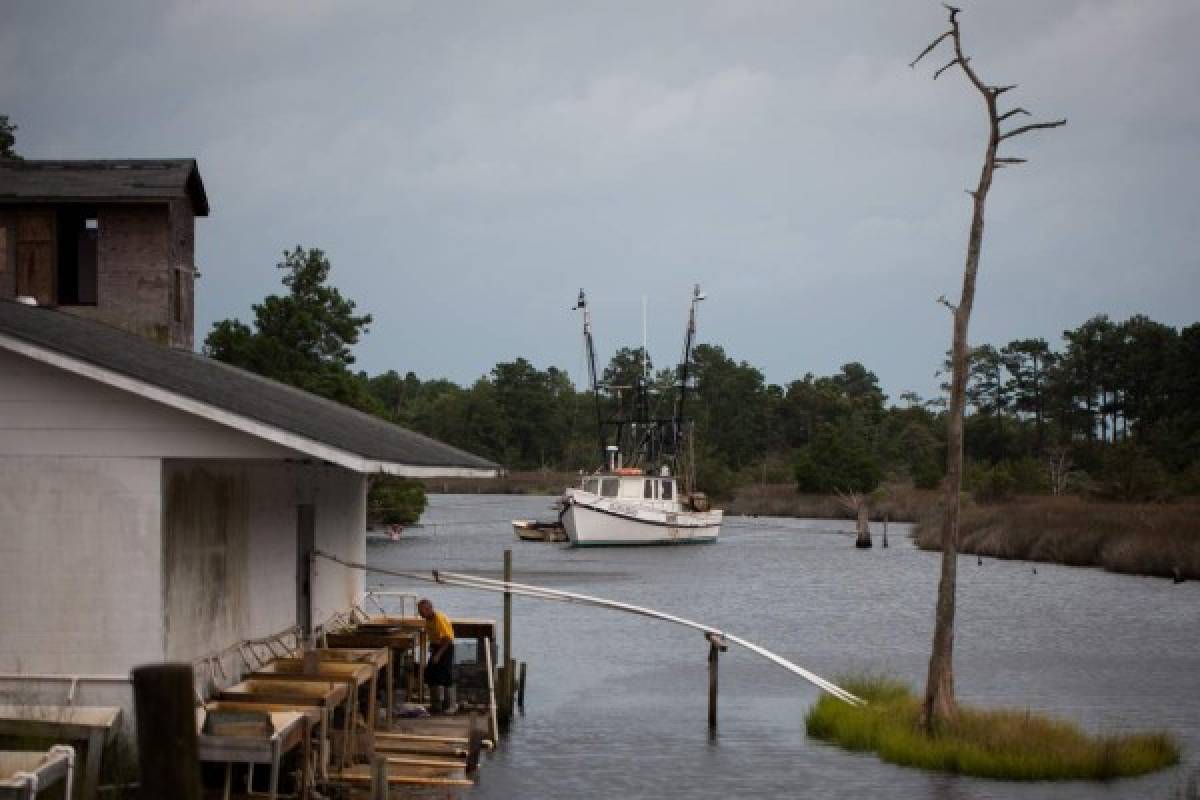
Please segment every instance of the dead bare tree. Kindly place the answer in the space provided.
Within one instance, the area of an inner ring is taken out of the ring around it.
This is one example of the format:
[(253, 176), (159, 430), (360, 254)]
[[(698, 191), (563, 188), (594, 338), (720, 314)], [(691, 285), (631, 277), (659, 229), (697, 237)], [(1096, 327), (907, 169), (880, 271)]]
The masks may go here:
[(995, 86), (986, 84), (978, 75), (963, 51), (958, 16), (962, 9), (944, 4), (949, 13), (949, 29), (933, 40), (911, 63), (912, 68), (945, 41), (952, 43), (954, 57), (934, 72), (934, 80), (957, 65), (984, 100), (989, 122), (989, 137), (977, 188), (968, 192), (974, 200), (960, 300), (957, 306), (940, 297), (953, 314), (952, 374), (947, 439), (947, 472), (944, 485), (945, 505), (942, 527), (942, 559), (933, 639), (922, 718), (925, 729), (932, 731), (938, 722), (952, 717), (956, 711), (953, 674), (953, 644), (956, 588), (956, 567), (963, 454), (963, 422), (968, 362), (968, 327), (973, 304), (984, 228), (985, 203), (996, 169), (1024, 163), (1026, 159), (997, 155), (1001, 143), (1031, 131), (1062, 126), (1066, 120), (1030, 123), (1001, 132), (1001, 124), (1019, 115), (1029, 116), (1029, 112), (1019, 106), (1001, 113), (998, 109), (999, 97), (1017, 87), (1013, 85)]
[(835, 489), (841, 506), (848, 512), (854, 515), (856, 520), (856, 548), (871, 548), (872, 544), (869, 527), (869, 502), (866, 495), (858, 491), (843, 492), (839, 489)]

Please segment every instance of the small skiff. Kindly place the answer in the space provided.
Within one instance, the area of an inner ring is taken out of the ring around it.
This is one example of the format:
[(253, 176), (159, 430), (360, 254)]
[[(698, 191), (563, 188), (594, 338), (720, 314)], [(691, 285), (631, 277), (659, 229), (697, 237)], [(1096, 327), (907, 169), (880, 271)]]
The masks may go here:
[(513, 520), (512, 525), (515, 536), (523, 541), (563, 542), (567, 540), (566, 532), (558, 522), (541, 522), (534, 520)]

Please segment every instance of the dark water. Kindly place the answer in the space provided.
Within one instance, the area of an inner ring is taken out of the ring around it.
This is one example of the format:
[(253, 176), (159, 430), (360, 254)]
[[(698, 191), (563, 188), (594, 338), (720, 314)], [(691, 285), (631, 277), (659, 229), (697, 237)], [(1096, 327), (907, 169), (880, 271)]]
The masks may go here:
[[(960, 563), (955, 675), (961, 701), (1037, 709), (1073, 718), (1096, 732), (1166, 727), (1185, 747), (1185, 765), (1148, 777), (1107, 783), (1018, 784), (936, 775), (883, 764), (872, 756), (851, 754), (806, 738), (802, 719), (818, 693), (793, 675), (746, 651), (733, 648), (721, 659), (720, 732), (711, 739), (706, 728), (707, 642), (695, 631), (626, 614), (515, 597), (513, 633), (515, 657), (529, 663), (526, 713), (485, 766), (473, 798), (731, 798), (735, 797), (894, 798), (1173, 798), (1200, 765), (1200, 583), (1120, 576), (1090, 569), (989, 560), (964, 557)], [(513, 548), (516, 580), (618, 599), (688, 617), (735, 632), (827, 677), (858, 671), (879, 671), (922, 686), (930, 642), (938, 556), (914, 549), (898, 524), (890, 527), (891, 548), (856, 551), (851, 536), (830, 532), (842, 523), (730, 518), (716, 545), (670, 548), (574, 550), (557, 545), (517, 542), (507, 523), (513, 517), (548, 517), (549, 497), (433, 496), (423, 529), (413, 529), (399, 542), (370, 541), (370, 563), (406, 570), (439, 568), (489, 576), (499, 575), (504, 548)], [(418, 586), (452, 615), (501, 617), (500, 595)]]

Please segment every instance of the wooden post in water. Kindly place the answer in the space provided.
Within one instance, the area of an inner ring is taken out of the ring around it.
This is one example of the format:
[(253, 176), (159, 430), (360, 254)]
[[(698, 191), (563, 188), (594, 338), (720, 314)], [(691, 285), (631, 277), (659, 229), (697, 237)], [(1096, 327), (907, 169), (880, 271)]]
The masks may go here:
[(888, 527), (889, 513), (885, 512), (883, 523), (883, 527), (882, 548), (888, 548), (888, 536), (887, 538)]
[(527, 669), (527, 662), (522, 661), (520, 664), (518, 689), (517, 700), (517, 705), (520, 712), (524, 714), (524, 705)]
[(719, 656), (720, 652), (726, 651), (728, 647), (723, 638), (718, 634), (710, 632), (704, 635), (710, 644), (708, 659), (709, 665), (708, 712), (708, 726), (710, 730), (715, 730), (717, 726), (718, 680)]
[[(202, 796), (197, 748), (197, 728), (191, 664), (151, 664), (132, 669), (140, 778), (139, 796), (151, 798), (171, 798), (175, 800), (201, 800)], [(88, 752), (88, 760), (99, 759), (99, 754)]]
[[(503, 641), (502, 664), (504, 665), (501, 684), (501, 717), (504, 724), (508, 722), (513, 704), (513, 688), (514, 680), (512, 667), (512, 639), (511, 635), (512, 621), (512, 592), (505, 590), (503, 600)], [(506, 585), (512, 582), (512, 548), (506, 548), (504, 552), (504, 567), (503, 578)]]
[(371, 781), (370, 800), (388, 800), (389, 786), (387, 757), (377, 753), (371, 764)]

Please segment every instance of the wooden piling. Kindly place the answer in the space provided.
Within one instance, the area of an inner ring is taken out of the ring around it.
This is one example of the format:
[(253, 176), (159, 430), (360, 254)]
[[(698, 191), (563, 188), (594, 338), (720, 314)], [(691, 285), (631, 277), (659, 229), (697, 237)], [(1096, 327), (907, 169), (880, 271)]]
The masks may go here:
[(888, 528), (889, 514), (885, 512), (883, 523), (882, 548), (888, 548)]
[(371, 783), (370, 796), (371, 800), (387, 800), (389, 787), (388, 774), (388, 758), (383, 755), (375, 755), (371, 765)]
[(490, 638), (485, 638), (485, 644), (484, 653), (488, 687), (489, 701), (489, 732), (494, 746), (498, 746), (499, 740), (499, 725), (497, 717), (497, 704), (494, 680), (492, 653), (492, 643)]
[(515, 659), (510, 659), (506, 672), (509, 683), (509, 693), (507, 699), (510, 718), (515, 710), (518, 681), (517, 663)]
[[(513, 703), (513, 696), (512, 643), (511, 631), (512, 623), (512, 592), (505, 590), (503, 598), (503, 649), (502, 656), (503, 672), (501, 684), (501, 719), (506, 725), (511, 714)], [(506, 548), (504, 552), (504, 565), (503, 579), (506, 584), (510, 584), (512, 580), (512, 548)]]
[(527, 662), (520, 662), (517, 705), (520, 712), (524, 714), (524, 705), (527, 669)]
[[(197, 731), (192, 668), (190, 664), (151, 664), (132, 669), (140, 778), (139, 796), (180, 800), (201, 800), (202, 796), (197, 746)], [(99, 758), (99, 754), (88, 753), (89, 760)]]
[(727, 650), (727, 645), (722, 637), (718, 634), (710, 632), (705, 634), (710, 645), (708, 657), (709, 671), (708, 704), (708, 726), (711, 730), (715, 730), (717, 726), (719, 652)]

